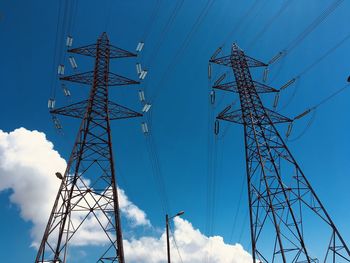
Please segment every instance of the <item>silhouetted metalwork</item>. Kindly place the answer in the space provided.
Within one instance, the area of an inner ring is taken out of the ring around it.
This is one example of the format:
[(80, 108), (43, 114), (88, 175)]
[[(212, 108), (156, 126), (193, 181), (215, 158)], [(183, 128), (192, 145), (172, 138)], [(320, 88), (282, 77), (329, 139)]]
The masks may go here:
[[(95, 76), (95, 72), (93, 71), (89, 71), (91, 72), (82, 73), (60, 78), (62, 80), (74, 82), (84, 84), (91, 85), (95, 83), (95, 81), (97, 85), (102, 85), (105, 81), (105, 75), (101, 75), (96, 78)], [(108, 73), (108, 86), (117, 86), (135, 84), (139, 84), (139, 82), (123, 77), (113, 73)]]
[(169, 228), (170, 220), (176, 217), (184, 214), (184, 211), (181, 211), (176, 214), (176, 215), (169, 217), (169, 216), (167, 213), (165, 218), (166, 224), (166, 232), (167, 248), (167, 262), (170, 263), (171, 263), (170, 250), (170, 245), (169, 232)]
[(265, 85), (253, 81), (249, 67), (266, 66), (265, 64), (249, 57), (234, 43), (230, 55), (219, 58), (211, 57), (210, 62), (231, 67), (235, 78), (235, 83), (226, 84), (214, 86), (214, 88), (232, 91), (238, 93), (240, 101), (241, 108), (233, 111), (230, 106), (217, 115), (217, 119), (243, 124), (245, 141), (246, 168), (248, 187), (251, 239), (253, 262), (282, 262), (286, 263), (295, 262), (350, 262), (350, 251), (333, 222), (283, 140), (275, 125), (277, 123), (288, 122), (292, 120), (264, 107), (259, 93), (276, 92), (276, 90)]
[[(141, 114), (108, 100), (109, 85), (117, 85), (138, 84), (136, 82), (109, 72), (109, 66), (110, 58), (133, 57), (137, 55), (110, 45), (107, 34), (103, 32), (96, 44), (69, 50), (71, 52), (95, 57), (95, 67), (93, 72), (86, 73), (60, 78), (64, 80), (68, 80), (92, 85), (88, 99), (65, 107), (51, 110), (52, 115), (59, 114), (76, 118), (83, 118), (65, 173), (61, 179), (61, 183), (35, 262), (76, 262), (73, 255), (67, 255), (68, 248), (80, 237), (80, 242), (86, 242), (84, 234), (78, 231), (85, 231), (84, 226), (88, 228), (86, 234), (97, 235), (103, 244), (99, 247), (103, 249), (100, 258), (91, 259), (91, 262), (115, 262), (124, 263), (123, 243), (113, 155), (112, 148), (110, 120), (143, 116)], [(95, 233), (89, 233), (92, 224), (100, 227), (101, 232)]]

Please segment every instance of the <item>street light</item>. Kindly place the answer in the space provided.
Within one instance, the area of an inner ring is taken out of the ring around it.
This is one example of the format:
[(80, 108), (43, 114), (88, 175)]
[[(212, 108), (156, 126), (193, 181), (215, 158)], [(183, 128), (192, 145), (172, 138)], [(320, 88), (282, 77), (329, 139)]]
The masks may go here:
[(56, 172), (55, 174), (58, 179), (62, 180), (63, 179), (63, 175), (59, 172)]
[(184, 211), (181, 211), (179, 212), (175, 215), (171, 217), (168, 216), (168, 214), (166, 214), (166, 227), (167, 243), (167, 255), (168, 263), (171, 263), (170, 256), (170, 252), (169, 235), (169, 220), (174, 218), (176, 217), (184, 214)]

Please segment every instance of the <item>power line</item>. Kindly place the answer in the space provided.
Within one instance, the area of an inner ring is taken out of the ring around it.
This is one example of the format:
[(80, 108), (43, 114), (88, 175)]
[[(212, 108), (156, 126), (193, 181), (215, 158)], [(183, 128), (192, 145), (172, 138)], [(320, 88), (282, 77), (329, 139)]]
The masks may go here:
[[(302, 132), (296, 137), (292, 139), (287, 139), (291, 142), (293, 142), (299, 139), (306, 133), (313, 123), (314, 122), (317, 109), (335, 97), (344, 91), (349, 88), (350, 84), (348, 83), (342, 87), (326, 97), (320, 101), (320, 102), (306, 110), (301, 114), (300, 114), (296, 117), (293, 119), (295, 120), (299, 119), (309, 114), (310, 113), (312, 113), (312, 115), (306, 126)], [(292, 125), (292, 124), (293, 123), (289, 124)]]
[[(209, 217), (209, 227), (208, 236), (210, 236), (214, 235), (215, 223), (216, 216), (217, 212), (217, 197), (218, 183), (218, 179), (222, 172), (223, 162), (223, 147), (221, 143), (220, 145), (220, 139), (217, 133), (214, 136), (214, 142), (213, 157), (214, 157), (212, 161), (211, 181), (209, 183), (210, 193), (209, 198), (210, 202), (208, 203), (212, 206), (209, 209), (210, 212)], [(211, 253), (213, 248), (211, 243), (209, 248), (210, 250), (210, 255)], [(207, 261), (209, 261), (209, 258), (207, 258)]]
[[(156, 44), (152, 51), (152, 52), (148, 59), (146, 63), (147, 67), (151, 68), (153, 65), (153, 63), (157, 57), (158, 54), (164, 42), (164, 40), (175, 20), (181, 7), (182, 7), (184, 0), (178, 0), (171, 14), (163, 28)], [(145, 91), (147, 88), (147, 79), (145, 85)]]
[(77, 20), (77, 17), (79, 5), (79, 0), (73, 0), (71, 1), (72, 3), (72, 11), (71, 20), (68, 31), (69, 34), (73, 34), (73, 32), (74, 32)]
[(169, 224), (170, 232), (170, 233), (172, 237), (173, 243), (175, 246), (180, 259), (181, 263), (183, 263), (182, 257), (178, 246), (176, 240), (174, 233), (173, 235), (173, 231), (171, 225), (172, 224)]
[(58, 40), (58, 36), (60, 24), (61, 13), (62, 5), (62, 1), (59, 1), (59, 6), (58, 8), (57, 21), (56, 29), (55, 38), (54, 53), (52, 69), (51, 87), (50, 96), (51, 98), (55, 98), (56, 89), (55, 84), (56, 76), (57, 58)]
[[(153, 61), (155, 60), (162, 45), (164, 41), (165, 37), (169, 31), (178, 14), (178, 13), (181, 8), (183, 4), (184, 0), (179, 0), (181, 1), (177, 1), (175, 6), (171, 14), (163, 28), (161, 32), (157, 42), (148, 60), (148, 61), (152, 60)], [(151, 66), (151, 62), (146, 63), (149, 67)]]
[[(151, 165), (153, 172), (154, 179), (157, 185), (163, 211), (164, 214), (168, 213), (170, 209), (165, 186), (164, 179), (160, 165), (158, 152), (152, 135), (152, 126), (150, 126), (150, 131), (144, 136), (146, 137), (147, 149), (150, 157)], [(151, 124), (151, 118), (147, 115), (146, 114), (146, 119), (147, 123)]]
[(215, 206), (216, 208), (216, 194), (217, 176), (218, 156), (218, 139), (216, 134), (214, 137), (214, 156), (212, 169), (211, 194), (211, 206), (210, 223), (210, 228), (209, 230), (211, 235), (213, 234), (214, 230)]
[(294, 39), (288, 44), (286, 48), (279, 52), (282, 55), (278, 58), (282, 58), (284, 57), (288, 54), (295, 48), (311, 33), (323, 22), (345, 1), (343, 0), (336, 0), (327, 8), (314, 20)]
[(293, 99), (294, 99), (297, 92), (299, 88), (300, 80), (300, 78), (299, 78), (297, 79), (296, 79), (293, 85), (294, 85), (293, 87), (293, 91), (290, 97), (284, 105), (280, 108), (279, 107), (279, 111), (283, 110), (289, 106)]
[(287, 137), (286, 140), (290, 142), (294, 142), (296, 141), (306, 134), (306, 133), (312, 125), (314, 122), (316, 114), (316, 111), (313, 111), (311, 117), (307, 123), (306, 127), (305, 127), (301, 133), (294, 138), (291, 138), (291, 139)]
[(162, 0), (156, 0), (156, 3), (154, 7), (151, 15), (148, 21), (148, 23), (146, 23), (145, 29), (141, 39), (142, 41), (146, 41), (150, 33), (152, 27), (155, 21), (160, 7), (161, 1)]
[(183, 41), (181, 46), (178, 50), (163, 74), (161, 79), (156, 86), (151, 101), (154, 102), (161, 91), (160, 88), (165, 81), (169, 73), (170, 73), (177, 63), (179, 58), (183, 53), (189, 44), (193, 36), (198, 30), (208, 13), (210, 9), (214, 2), (214, 0), (207, 0), (206, 4), (201, 11), (195, 22), (192, 26), (184, 41)]
[(108, 31), (108, 29), (110, 22), (111, 18), (112, 6), (112, 0), (109, 0), (109, 3), (104, 6), (107, 8), (106, 13), (105, 19), (106, 19), (105, 27), (105, 31)]
[[(78, 6), (78, 0), (72, 0), (69, 2), (70, 4), (67, 10), (67, 21), (63, 31), (61, 37), (62, 46), (64, 46), (64, 39), (68, 37), (68, 36), (72, 36), (72, 29), (74, 26), (76, 13), (77, 11), (76, 10)], [(65, 53), (63, 47), (61, 50), (63, 53), (63, 58), (61, 62), (63, 63), (66, 59), (67, 53), (66, 51)], [(62, 55), (59, 56), (62, 57)]]
[(350, 38), (350, 33), (349, 33), (335, 45), (328, 50), (321, 56), (312, 63), (298, 74), (296, 77), (297, 78), (298, 78), (310, 71), (313, 68), (321, 62), (328, 56), (336, 50)]
[(239, 212), (241, 208), (243, 192), (245, 183), (244, 177), (242, 175), (242, 179), (241, 188), (237, 204), (232, 227), (229, 241), (231, 244), (236, 228), (237, 221), (239, 213)]
[(324, 59), (334, 52), (343, 44), (348, 40), (350, 39), (350, 33), (349, 33), (337, 43), (329, 49), (323, 54), (318, 58), (311, 63), (311, 64), (306, 67), (301, 71), (296, 76), (291, 79), (294, 80), (295, 86), (294, 85), (294, 90), (290, 98), (280, 110), (285, 109), (290, 103), (295, 96), (298, 88), (298, 84), (301, 78), (302, 77), (310, 71), (316, 66), (321, 63)]
[(263, 11), (265, 6), (269, 3), (268, 0), (263, 1), (265, 2), (261, 1), (262, 5), (259, 10), (258, 9), (254, 16), (250, 19), (249, 20), (250, 23), (245, 24), (245, 26), (242, 30), (241, 37), (241, 39), (244, 39), (248, 31), (249, 31), (248, 28), (251, 24), (252, 21), (257, 18), (262, 11)]
[(237, 32), (243, 24), (248, 18), (256, 7), (259, 2), (258, 0), (255, 0), (253, 4), (251, 6), (242, 16), (237, 24), (228, 35), (223, 42), (222, 46), (230, 40), (235, 32)]
[(262, 36), (283, 13), (287, 8), (293, 1), (294, 0), (288, 0), (286, 1), (285, 1), (276, 14), (272, 17), (271, 17), (263, 28), (251, 41), (248, 45), (249, 46), (253, 46), (257, 44), (257, 42)]
[(339, 89), (322, 100), (310, 109), (315, 110), (332, 99), (336, 96), (342, 92), (350, 86), (349, 84), (346, 84), (346, 85)]
[(344, 0), (336, 0), (325, 10), (321, 13), (321, 15), (316, 18), (302, 33), (287, 46), (286, 51), (288, 53), (291, 51), (302, 41), (312, 32), (324, 21), (325, 21), (328, 16), (334, 12), (337, 8)]
[[(207, 203), (206, 228), (206, 232), (208, 236), (212, 235), (213, 229), (214, 212), (215, 198), (215, 163), (214, 159), (216, 159), (217, 153), (217, 145), (216, 134), (214, 142), (212, 137), (213, 132), (214, 114), (214, 105), (212, 102), (212, 77), (211, 66), (212, 65), (208, 64), (208, 92), (210, 95), (208, 99), (208, 138), (207, 136), (208, 141), (208, 145), (207, 176)], [(208, 257), (204, 257), (203, 261), (209, 262), (209, 252), (207, 256)], [(210, 250), (213, 248), (210, 244)]]
[(55, 37), (54, 54), (52, 72), (51, 86), (50, 97), (54, 100), (56, 96), (57, 82), (57, 66), (65, 61), (66, 55), (64, 45), (64, 39), (67, 35), (71, 33), (72, 28), (74, 28), (75, 24), (75, 18), (77, 10), (78, 4), (78, 0), (68, 0), (64, 1), (59, 1), (59, 5), (58, 9), (56, 31)]
[[(209, 236), (210, 234), (211, 225), (212, 215), (211, 217), (212, 209), (212, 199), (213, 191), (212, 187), (213, 177), (213, 155), (214, 157), (213, 146), (214, 144), (212, 138), (213, 127), (214, 119), (214, 115), (213, 106), (211, 103), (210, 99), (208, 99), (208, 105), (209, 103), (208, 112), (208, 130), (207, 143), (208, 147), (207, 174), (207, 205), (206, 226), (206, 231)], [(208, 81), (208, 90), (210, 93), (211, 87), (211, 79), (209, 76)]]
[(64, 39), (67, 35), (67, 33), (70, 28), (69, 29), (72, 13), (72, 4), (75, 2), (67, 0), (66, 0), (64, 13), (63, 15), (63, 19), (62, 28), (60, 36), (58, 40), (60, 44), (59, 51), (59, 63), (62, 64), (63, 64), (66, 54), (64, 46)]
[(281, 60), (281, 63), (279, 63), (279, 66), (277, 70), (275, 70), (274, 74), (268, 82), (270, 83), (274, 82), (281, 72), (286, 62), (286, 58), (285, 58)]
[(243, 222), (243, 226), (242, 226), (238, 241), (240, 244), (244, 233), (246, 229), (246, 225), (248, 221), (248, 214), (249, 216), (248, 209), (245, 214), (245, 216)]

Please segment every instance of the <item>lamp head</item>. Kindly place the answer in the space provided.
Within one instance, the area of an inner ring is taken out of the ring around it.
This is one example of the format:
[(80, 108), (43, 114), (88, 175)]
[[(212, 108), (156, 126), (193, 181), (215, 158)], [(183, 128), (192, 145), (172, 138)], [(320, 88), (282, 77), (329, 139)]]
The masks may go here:
[(56, 172), (55, 174), (58, 179), (62, 180), (63, 178), (62, 174), (60, 172)]
[(181, 211), (177, 213), (176, 216), (179, 216), (184, 214), (186, 212), (183, 211)]

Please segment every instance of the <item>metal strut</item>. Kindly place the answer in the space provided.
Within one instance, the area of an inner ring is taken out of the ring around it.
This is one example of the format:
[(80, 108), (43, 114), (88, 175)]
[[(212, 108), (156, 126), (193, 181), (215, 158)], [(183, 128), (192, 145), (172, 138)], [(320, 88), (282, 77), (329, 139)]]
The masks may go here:
[[(96, 44), (70, 50), (75, 53), (95, 57), (94, 71), (89, 74), (80, 74), (78, 82), (91, 84), (89, 99), (50, 111), (53, 114), (59, 114), (76, 118), (82, 118), (82, 120), (74, 146), (64, 175), (35, 260), (36, 263), (53, 262), (62, 262), (75, 261), (73, 256), (67, 257), (68, 245), (75, 242), (74, 237), (87, 226), (92, 223), (100, 226), (101, 233), (104, 233), (101, 257), (92, 261), (97, 262), (112, 262), (125, 263), (116, 179), (112, 146), (110, 120), (143, 116), (141, 114), (113, 102), (109, 101), (109, 84), (116, 85), (138, 84), (138, 82), (129, 79), (109, 72), (109, 58), (133, 57), (137, 55), (110, 45), (107, 34), (103, 33), (98, 39)], [(65, 78), (65, 80), (77, 81), (77, 77)]]
[(250, 71), (250, 67), (265, 66), (265, 64), (249, 57), (234, 43), (230, 55), (220, 58), (210, 60), (210, 62), (231, 67), (235, 78), (235, 83), (224, 84), (213, 87), (220, 89), (238, 93), (241, 106), (240, 110), (232, 110), (228, 107), (218, 115), (217, 119), (243, 124), (244, 130), (247, 180), (248, 184), (248, 194), (252, 251), (253, 262), (282, 262), (286, 263), (295, 262), (331, 262), (335, 263), (350, 262), (350, 251), (330, 217), (277, 130), (275, 124), (285, 122), (291, 122), (292, 120), (264, 107), (259, 95), (262, 88), (266, 91), (276, 92), (268, 87), (253, 81)]

